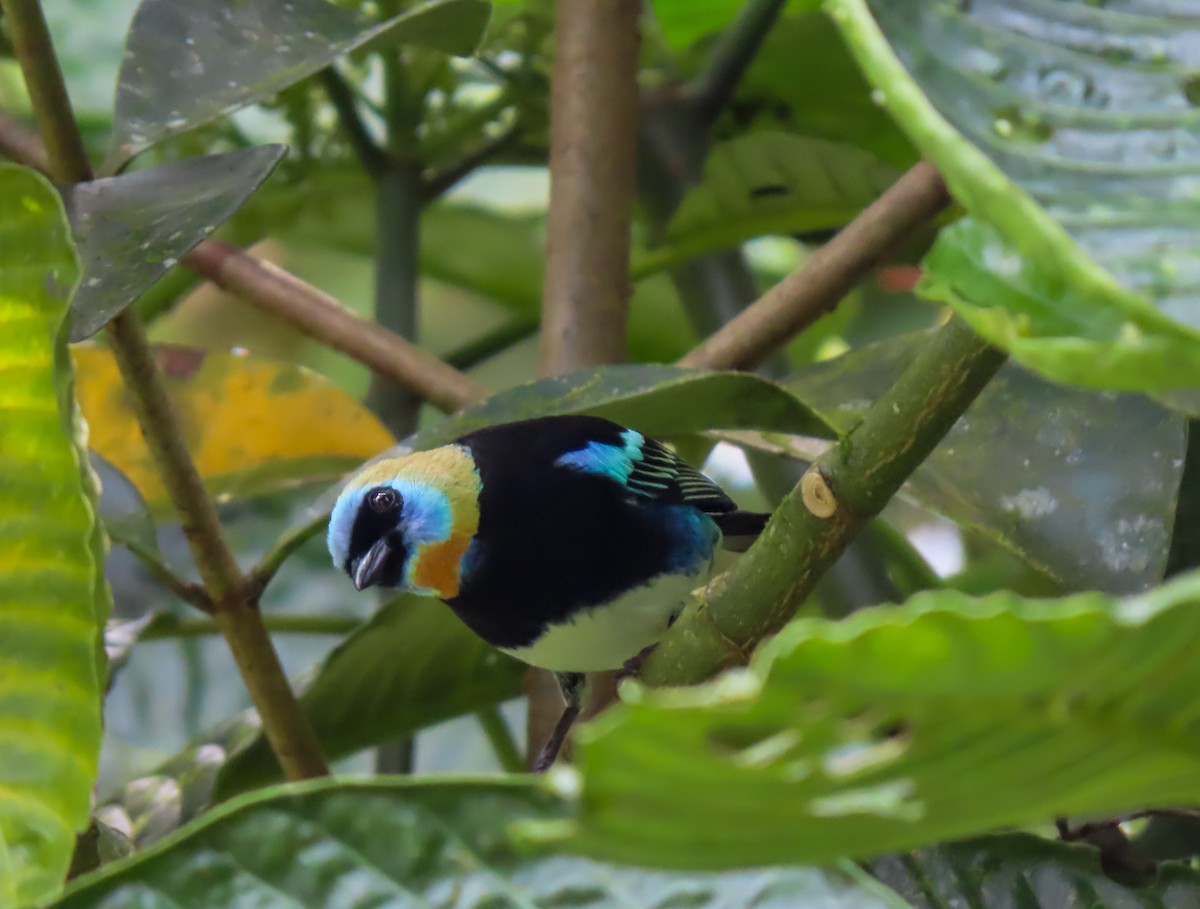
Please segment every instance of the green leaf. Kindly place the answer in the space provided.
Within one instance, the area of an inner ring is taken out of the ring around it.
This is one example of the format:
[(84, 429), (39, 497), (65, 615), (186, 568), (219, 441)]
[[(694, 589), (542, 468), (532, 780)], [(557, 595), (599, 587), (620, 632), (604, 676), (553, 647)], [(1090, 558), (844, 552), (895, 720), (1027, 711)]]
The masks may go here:
[(449, 417), (415, 438), (417, 448), (434, 447), (483, 426), (545, 415), (587, 413), (631, 425), (652, 436), (670, 436), (717, 428), (751, 428), (827, 436), (828, 427), (794, 396), (776, 384), (750, 374), (682, 369), (669, 366), (633, 364), (601, 367), (537, 381), (496, 394), (484, 402)]
[(171, 0), (143, 0), (131, 26), (118, 82), (112, 152), (108, 167), (114, 171), (137, 153), (157, 143), (266, 98), (320, 70), (351, 50), (376, 42), (416, 44), (455, 54), (471, 54), (486, 27), (491, 6), (484, 0), (430, 0), (382, 23), (324, 0), (240, 0), (235, 4), (179, 4)]
[(887, 857), (871, 864), (871, 871), (920, 909), (944, 909), (949, 906), (990, 907), (1010, 906), (1025, 909), (1061, 909), (1066, 906), (1105, 909), (1189, 909), (1200, 902), (1200, 874), (1178, 862), (1161, 864), (1152, 880), (1134, 888), (1109, 878), (1101, 869), (1098, 850), (1089, 846), (1069, 845), (1024, 834), (983, 837)]
[(838, 228), (849, 221), (894, 182), (899, 172), (867, 152), (845, 144), (780, 133), (762, 132), (744, 136), (716, 145), (706, 163), (702, 182), (687, 193), (667, 227), (667, 244), (636, 259), (632, 267), (635, 277), (701, 254), (738, 245), (756, 237), (771, 234), (791, 234)]
[(487, 781), (323, 781), (275, 789), (219, 807), (168, 840), (75, 883), (54, 909), (143, 909), (148, 906), (211, 905), (230, 909), (410, 905), (456, 907), (511, 906), (568, 909), (575, 907), (691, 907), (701, 909), (747, 906), (771, 909), (800, 906), (836, 906), (851, 909), (893, 909), (902, 902), (879, 885), (869, 886), (850, 871), (788, 868), (723, 873), (675, 874), (530, 851), (513, 838), (513, 823), (561, 818), (566, 807), (525, 778)]
[(1195, 276), (1200, 254), (1200, 212), (1194, 204), (1194, 176), (1188, 153), (1192, 116), (1190, 73), (1200, 68), (1200, 50), (1177, 35), (1200, 24), (1200, 16), (1113, 15), (1109, 10), (1077, 4), (983, 2), (915, 5), (899, 0), (832, 0), (829, 7), (882, 102), (944, 176), (955, 197), (977, 219), (942, 237), (928, 262), (937, 299), (952, 303), (975, 328), (1026, 364), (1057, 380), (1124, 389), (1158, 389), (1200, 384), (1200, 307), (1196, 306)]
[[(486, 644), (469, 630), (444, 603), (427, 598), (401, 597), (387, 604), (331, 653), (300, 700), (327, 757), (335, 759), (459, 715), (518, 696), (524, 666)], [(278, 763), (261, 735), (248, 748), (229, 757), (218, 780), (218, 799), (280, 779)]]
[(818, 12), (786, 12), (769, 32), (761, 48), (741, 81), (731, 108), (740, 123), (751, 122), (757, 128), (772, 128), (854, 145), (897, 167), (909, 167), (918, 156), (886, 111), (873, 102), (870, 88), (830, 19)]
[(1196, 720), (1200, 672), (1191, 647), (1200, 629), (1200, 574), (1190, 574), (1143, 597), (1118, 602), (1095, 592), (1058, 600), (1026, 600), (1005, 592), (975, 600), (952, 590), (923, 593), (901, 607), (866, 609), (840, 622), (811, 618), (794, 621), (756, 654), (750, 666), (693, 689), (639, 690), (579, 732), (576, 749), (582, 785), (582, 811), (573, 847), (596, 857), (692, 868), (832, 860), (839, 856), (867, 857), (1007, 826), (1044, 822), (1056, 816), (1110, 816), (1151, 805), (1191, 804), (1200, 798), (1200, 721)]
[(271, 145), (187, 160), (70, 186), (64, 194), (84, 273), (71, 307), (70, 341), (80, 341), (93, 335), (155, 283), (189, 251), (230, 217), (265, 180), (287, 149), (281, 145)]
[(50, 184), (31, 170), (0, 164), (0, 344), (0, 540), (0, 905), (19, 906), (51, 896), (60, 886), (74, 846), (74, 832), (87, 823), (89, 794), (96, 773), (100, 738), (100, 678), (104, 670), (97, 661), (104, 592), (92, 544), (95, 527), (76, 444), (70, 368), (61, 331), (78, 270), (59, 196)]
[(742, 0), (656, 0), (653, 4), (653, 14), (669, 46), (676, 51), (683, 50), (699, 39), (720, 31), (730, 23), (743, 5)]
[[(1163, 578), (1186, 447), (1186, 420), (1140, 395), (1100, 394), (1053, 384), (1016, 365), (1006, 363), (906, 486), (904, 494), (921, 504), (999, 541), (1070, 589), (1099, 589), (1114, 593), (1130, 593), (1147, 588)], [(856, 423), (869, 404), (893, 384), (925, 336), (919, 333), (869, 345), (799, 372), (787, 385), (842, 434)], [(789, 440), (776, 440), (787, 451)]]

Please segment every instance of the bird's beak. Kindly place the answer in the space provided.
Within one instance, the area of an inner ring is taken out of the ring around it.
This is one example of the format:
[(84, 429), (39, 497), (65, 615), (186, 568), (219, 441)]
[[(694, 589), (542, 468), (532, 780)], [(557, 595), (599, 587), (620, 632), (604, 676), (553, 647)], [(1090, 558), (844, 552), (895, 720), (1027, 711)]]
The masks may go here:
[(391, 551), (386, 538), (377, 541), (359, 561), (354, 567), (353, 580), (356, 590), (361, 591), (377, 582)]

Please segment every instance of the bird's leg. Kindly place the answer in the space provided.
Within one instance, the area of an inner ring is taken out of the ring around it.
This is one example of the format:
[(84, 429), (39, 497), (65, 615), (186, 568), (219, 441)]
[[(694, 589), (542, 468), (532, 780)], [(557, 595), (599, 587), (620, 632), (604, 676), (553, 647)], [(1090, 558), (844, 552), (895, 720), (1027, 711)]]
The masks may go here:
[(542, 773), (552, 765), (560, 751), (567, 734), (580, 713), (585, 685), (586, 677), (583, 673), (567, 672), (556, 672), (555, 676), (565, 703), (565, 708), (550, 737), (539, 752), (532, 766), (533, 773)]

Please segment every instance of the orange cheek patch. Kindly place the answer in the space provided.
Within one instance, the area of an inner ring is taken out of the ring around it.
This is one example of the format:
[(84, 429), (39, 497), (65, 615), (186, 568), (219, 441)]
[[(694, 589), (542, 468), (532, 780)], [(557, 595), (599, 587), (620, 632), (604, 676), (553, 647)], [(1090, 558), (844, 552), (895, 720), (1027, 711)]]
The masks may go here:
[(455, 533), (446, 541), (421, 546), (412, 575), (412, 581), (418, 587), (435, 591), (440, 597), (451, 598), (458, 595), (460, 564), (474, 533)]

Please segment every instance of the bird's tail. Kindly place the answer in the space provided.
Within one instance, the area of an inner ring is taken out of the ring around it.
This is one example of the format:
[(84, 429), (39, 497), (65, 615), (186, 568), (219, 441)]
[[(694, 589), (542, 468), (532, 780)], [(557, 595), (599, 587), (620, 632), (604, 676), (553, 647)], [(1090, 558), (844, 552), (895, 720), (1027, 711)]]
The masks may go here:
[(738, 510), (712, 516), (722, 533), (724, 549), (734, 552), (745, 552), (762, 531), (770, 517), (770, 513), (758, 513)]

